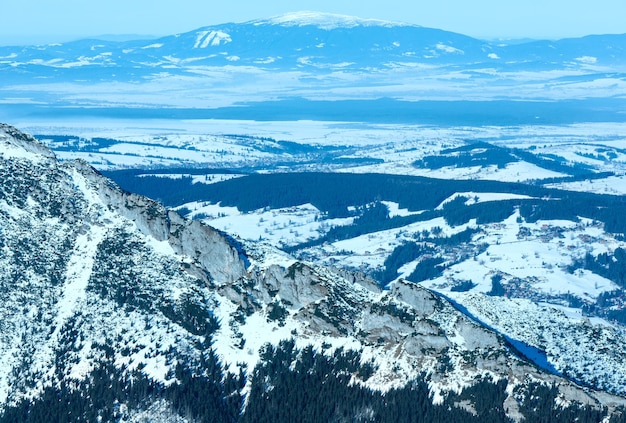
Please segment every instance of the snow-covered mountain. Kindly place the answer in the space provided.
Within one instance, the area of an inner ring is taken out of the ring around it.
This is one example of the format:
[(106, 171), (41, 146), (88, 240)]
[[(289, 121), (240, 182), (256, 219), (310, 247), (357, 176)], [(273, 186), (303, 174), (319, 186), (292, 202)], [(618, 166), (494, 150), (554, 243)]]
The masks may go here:
[(228, 65), (266, 67), (283, 69), (348, 67), (357, 69), (385, 66), (395, 61), (411, 60), (411, 56), (434, 63), (452, 63), (473, 61), (481, 56), (484, 61), (493, 48), (488, 43), (455, 33), (405, 24), (310, 12), (302, 12), (280, 16), (266, 20), (258, 20), (237, 24), (233, 23), (201, 28), (189, 32), (147, 41), (140, 40), (125, 42), (82, 40), (63, 44), (12, 48), (8, 47), (0, 51), (3, 64), (26, 69), (31, 66), (43, 66), (52, 69), (75, 68), (94, 65), (110, 68), (123, 67), (129, 69), (134, 66), (147, 71), (151, 68), (169, 69), (197, 67), (203, 65), (221, 66)]
[[(188, 221), (151, 200), (123, 191), (82, 161), (59, 163), (51, 151), (11, 126), (0, 128), (0, 316), (0, 421), (34, 421), (74, 412), (75, 421), (97, 417), (104, 421), (229, 421), (253, 419), (261, 398), (274, 398), (287, 385), (282, 376), (300, 368), (309, 369), (295, 378), (317, 373), (307, 360), (335, 367), (318, 382), (331, 379), (345, 389), (368, 388), (371, 418), (383, 412), (374, 407), (381, 392), (390, 397), (408, 388), (417, 399), (416, 382), (427, 380), (427, 399), (440, 412), (482, 416), (484, 404), (472, 389), (495, 389), (496, 397), (489, 412), (516, 419), (535, 416), (533, 393), (545, 388), (547, 405), (557, 416), (597, 416), (596, 421), (625, 403), (622, 398), (578, 386), (530, 363), (502, 336), (455, 309), (450, 302), (412, 283), (397, 281), (385, 292), (363, 275), (299, 261), (264, 244), (239, 241), (197, 221)], [(203, 413), (205, 403), (216, 404), (209, 420)], [(205, 392), (200, 403), (189, 392)], [(492, 321), (495, 328), (505, 323)]]
[(626, 35), (597, 35), (580, 38), (509, 45), (481, 40), (448, 31), (400, 23), (310, 12), (300, 12), (267, 19), (203, 27), (189, 32), (148, 40), (117, 41), (86, 39), (62, 44), (8, 47), (0, 47), (0, 84), (9, 113), (30, 113), (48, 105), (88, 107), (95, 114), (97, 108), (130, 107), (134, 109), (166, 107), (204, 109), (240, 103), (292, 98), (323, 99), (375, 99), (383, 97), (414, 100), (433, 99), (458, 100), (598, 98), (621, 96), (626, 88), (624, 81)]
[(4, 70), (9, 66), (26, 70), (41, 67), (59, 70), (97, 65), (104, 68), (173, 69), (188, 69), (203, 65), (223, 66), (227, 64), (285, 69), (329, 69), (335, 67), (352, 69), (385, 68), (395, 63), (432, 65), (455, 64), (474, 66), (487, 63), (496, 68), (511, 66), (531, 68), (535, 66), (555, 67), (566, 63), (571, 64), (609, 66), (624, 63), (625, 35), (600, 35), (554, 41), (540, 41), (514, 45), (496, 44), (447, 31), (402, 23), (312, 12), (298, 12), (263, 20), (216, 25), (157, 39), (120, 42), (100, 40), (81, 40), (63, 44), (0, 48)]

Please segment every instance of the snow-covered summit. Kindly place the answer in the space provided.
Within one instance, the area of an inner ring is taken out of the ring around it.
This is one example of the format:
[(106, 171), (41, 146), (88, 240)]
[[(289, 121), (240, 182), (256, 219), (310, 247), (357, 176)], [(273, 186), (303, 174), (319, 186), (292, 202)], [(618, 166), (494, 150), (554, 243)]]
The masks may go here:
[(315, 26), (325, 30), (330, 30), (340, 28), (352, 28), (360, 26), (372, 27), (373, 26), (387, 27), (402, 26), (416, 26), (406, 23), (389, 21), (374, 19), (366, 19), (347, 15), (326, 13), (311, 11), (301, 11), (297, 12), (293, 12), (273, 17), (266, 20), (257, 20), (250, 22), (256, 25), (265, 25), (269, 24), (287, 26)]
[(11, 126), (6, 124), (0, 123), (0, 154), (6, 158), (16, 158), (20, 157), (25, 158), (55, 158), (54, 153), (31, 136), (23, 133)]

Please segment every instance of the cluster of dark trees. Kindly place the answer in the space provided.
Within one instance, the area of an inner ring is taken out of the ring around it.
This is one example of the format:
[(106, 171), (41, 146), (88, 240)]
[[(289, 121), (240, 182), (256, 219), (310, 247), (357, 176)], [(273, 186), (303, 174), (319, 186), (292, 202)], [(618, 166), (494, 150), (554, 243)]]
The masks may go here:
[[(420, 375), (403, 387), (394, 388), (384, 393), (353, 383), (353, 376), (367, 381), (375, 369), (370, 362), (363, 363), (359, 352), (338, 349), (331, 354), (317, 351), (310, 347), (298, 349), (292, 339), (276, 346), (266, 345), (261, 352), (261, 361), (250, 374), (251, 384), (245, 408), (242, 392), (246, 379), (244, 374), (235, 375), (224, 372), (224, 367), (211, 350), (203, 354), (201, 361), (192, 365), (177, 363), (174, 373), (177, 382), (165, 386), (150, 380), (139, 372), (123, 372), (112, 364), (111, 353), (86, 380), (72, 384), (62, 381), (60, 385), (46, 388), (41, 396), (33, 400), (25, 399), (0, 413), (0, 423), (79, 422), (118, 422), (128, 418), (128, 410), (141, 410), (158, 400), (166, 400), (174, 413), (197, 422), (233, 423), (286, 422), (433, 422), (452, 421), (475, 422), (511, 422), (506, 415), (507, 382), (484, 378), (459, 393), (448, 393), (441, 404), (433, 404), (426, 375)], [(608, 411), (574, 403), (566, 407), (557, 405), (558, 388), (537, 383), (530, 383), (516, 388), (515, 397), (526, 421), (559, 423), (576, 421), (582, 423), (603, 421)], [(607, 422), (618, 423), (626, 421), (624, 414), (612, 416)]]
[(583, 268), (589, 270), (614, 282), (622, 288), (626, 288), (626, 250), (618, 246), (612, 254), (604, 252), (594, 257), (591, 253), (587, 253), (584, 258), (576, 261), (570, 266), (569, 270), (572, 271), (579, 268)]
[(406, 279), (412, 282), (419, 283), (419, 282), (439, 277), (443, 272), (445, 270), (445, 266), (443, 265), (444, 259), (440, 257), (427, 257), (418, 262), (417, 266), (414, 270)]
[(589, 252), (582, 258), (573, 262), (567, 269), (571, 272), (580, 269), (585, 269), (604, 277), (617, 284), (620, 288), (610, 291), (601, 293), (596, 300), (595, 304), (584, 304), (583, 309), (587, 314), (600, 315), (624, 324), (626, 323), (626, 250), (618, 246), (611, 255), (611, 253), (602, 253), (594, 256)]
[(385, 259), (383, 269), (374, 272), (373, 276), (379, 281), (383, 287), (393, 280), (398, 277), (398, 269), (405, 264), (409, 263), (427, 254), (434, 254), (435, 249), (424, 243), (408, 242), (402, 244), (395, 248), (389, 256)]
[[(576, 220), (581, 216), (604, 222), (606, 231), (621, 234), (626, 233), (626, 197), (541, 188), (537, 185), (491, 181), (447, 180), (397, 175), (326, 173), (312, 172), (308, 173), (254, 174), (213, 184), (192, 184), (191, 178), (173, 179), (138, 175), (137, 171), (104, 172), (126, 190), (141, 194), (158, 200), (168, 207), (175, 207), (193, 201), (208, 201), (226, 206), (236, 206), (242, 213), (265, 208), (285, 208), (309, 203), (314, 205), (329, 218), (353, 216), (355, 212), (349, 208), (356, 207), (363, 211), (370, 211), (365, 206), (385, 200), (399, 203), (401, 207), (416, 211), (427, 211), (418, 215), (389, 218), (381, 212), (376, 219), (368, 218), (356, 223), (362, 228), (352, 233), (379, 230), (444, 215), (449, 224), (458, 225), (475, 218), (481, 223), (497, 222), (510, 215), (516, 207), (529, 223), (541, 219), (563, 219)], [(433, 210), (453, 193), (474, 191), (520, 194), (533, 198), (481, 203), (467, 205), (461, 200), (453, 201), (442, 210)], [(350, 235), (339, 232), (330, 238), (341, 239)]]
[(506, 289), (502, 283), (503, 278), (501, 274), (496, 274), (491, 277), (491, 281), (492, 287), (490, 291), (489, 290), (488, 295), (493, 296), (504, 296), (506, 293)]
[(33, 135), (37, 139), (47, 141), (54, 143), (54, 151), (65, 151), (74, 152), (78, 151), (87, 152), (98, 152), (102, 149), (110, 147), (120, 142), (119, 140), (97, 137), (89, 139), (81, 138), (71, 135)]
[(478, 285), (470, 280), (463, 280), (461, 281), (460, 281), (455, 285), (450, 288), (450, 291), (455, 292), (465, 292), (469, 291)]
[(498, 147), (484, 142), (478, 142), (455, 148), (443, 150), (438, 155), (427, 156), (413, 163), (417, 168), (440, 169), (444, 167), (468, 167), (479, 166), (483, 167), (495, 165), (499, 168), (503, 168), (509, 163), (518, 161), (518, 158), (511, 154), (510, 149), (502, 147)]
[(398, 272), (399, 268), (406, 264), (418, 259), (424, 257), (417, 265), (415, 269), (406, 279), (413, 282), (418, 282), (439, 276), (446, 267), (441, 264), (445, 261), (439, 257), (435, 257), (439, 252), (439, 247), (444, 248), (470, 243), (477, 230), (469, 228), (465, 230), (448, 237), (442, 236), (423, 236), (418, 242), (405, 242), (394, 249), (390, 255), (386, 258), (382, 269), (375, 271), (372, 275), (383, 287), (393, 280), (398, 277)]
[(170, 404), (174, 413), (194, 421), (217, 423), (230, 422), (237, 422), (240, 417), (244, 397), (241, 392), (246, 382), (245, 374), (234, 375), (230, 373), (225, 374), (223, 366), (212, 350), (202, 354), (200, 362), (192, 364), (178, 362), (173, 373), (178, 382), (166, 386), (147, 378), (141, 371), (125, 372), (113, 364), (113, 350), (106, 345), (102, 345), (105, 356), (87, 378), (79, 382), (61, 379), (59, 386), (48, 386), (39, 397), (34, 400), (26, 398), (7, 408), (0, 415), (0, 422), (5, 423), (27, 422), (31, 423), (58, 422), (117, 422), (127, 420), (129, 410), (144, 410), (156, 401), (165, 400)]
[(110, 362), (103, 362), (90, 374), (89, 378), (79, 383), (70, 383), (64, 380), (60, 382), (59, 386), (47, 387), (36, 400), (24, 399), (13, 406), (5, 408), (4, 412), (0, 415), (0, 422), (7, 423), (30, 422), (36, 423), (51, 422), (94, 422), (98, 421), (109, 422), (117, 421), (119, 412), (119, 405), (124, 402), (130, 407), (136, 408), (145, 398), (155, 394), (159, 388), (153, 383), (139, 374), (125, 375)]
[(565, 176), (548, 178), (540, 179), (532, 181), (532, 183), (537, 184), (553, 184), (571, 182), (576, 182), (588, 180), (596, 180), (608, 178), (612, 176), (616, 176), (614, 172), (597, 172), (592, 174), (587, 174), (589, 173), (573, 176)]
[(445, 167), (470, 167), (479, 166), (483, 167), (492, 166), (503, 168), (509, 163), (516, 162), (522, 160), (545, 169), (577, 177), (593, 175), (592, 167), (579, 163), (573, 165), (569, 163), (562, 157), (554, 155), (541, 155), (525, 150), (497, 146), (484, 142), (478, 142), (451, 149), (442, 150), (439, 154), (425, 157), (415, 162), (414, 166), (421, 168), (438, 169)]

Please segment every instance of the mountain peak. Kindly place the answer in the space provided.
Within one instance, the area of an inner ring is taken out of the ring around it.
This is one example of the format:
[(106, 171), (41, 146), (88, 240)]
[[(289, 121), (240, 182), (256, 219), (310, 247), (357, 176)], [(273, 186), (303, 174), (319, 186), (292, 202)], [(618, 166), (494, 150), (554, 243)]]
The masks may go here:
[(41, 156), (47, 158), (54, 158), (56, 157), (52, 151), (40, 143), (33, 137), (20, 131), (16, 128), (6, 124), (0, 123), (0, 146), (1, 144), (0, 155), (9, 158), (28, 158), (32, 159)]
[(256, 25), (270, 25), (293, 26), (316, 26), (321, 29), (330, 30), (340, 28), (352, 28), (360, 26), (379, 26), (383, 27), (404, 26), (414, 26), (406, 23), (389, 21), (374, 19), (366, 19), (347, 15), (326, 13), (313, 11), (298, 11), (277, 16), (264, 20), (257, 20), (250, 22)]

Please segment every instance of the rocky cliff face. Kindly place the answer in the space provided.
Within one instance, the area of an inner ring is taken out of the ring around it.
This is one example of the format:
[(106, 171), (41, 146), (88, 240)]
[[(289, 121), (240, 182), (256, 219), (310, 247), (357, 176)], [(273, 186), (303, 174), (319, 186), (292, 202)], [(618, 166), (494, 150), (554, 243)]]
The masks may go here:
[[(621, 398), (582, 389), (572, 383), (528, 364), (503, 338), (458, 311), (449, 302), (416, 285), (400, 281), (384, 292), (366, 276), (297, 261), (263, 244), (245, 245), (206, 225), (184, 219), (151, 200), (124, 192), (83, 162), (59, 164), (51, 152), (26, 135), (7, 125), (0, 126), (0, 333), (0, 409), (13, 410), (12, 406), (44, 401), (50, 390), (60, 389), (68, 395), (92, 390), (103, 367), (119, 382), (127, 400), (115, 399), (114, 412), (97, 414), (104, 419), (182, 421), (175, 387), (187, 386), (186, 371), (207, 379), (207, 362), (220, 358), (225, 374), (218, 373), (220, 395), (244, 397), (254, 379), (231, 376), (251, 371), (265, 358), (264, 345), (292, 339), (299, 348), (311, 346), (320, 351), (356, 350), (373, 371), (366, 378), (355, 373), (351, 382), (380, 392), (402, 387), (420, 375), (427, 375), (433, 401), (442, 402), (447, 392), (459, 392), (486, 378), (504, 383), (508, 416), (521, 419), (516, 388), (534, 382), (556, 386), (561, 403), (616, 407), (624, 402)], [(151, 393), (136, 403), (130, 400), (135, 395), (129, 380), (142, 381)]]

